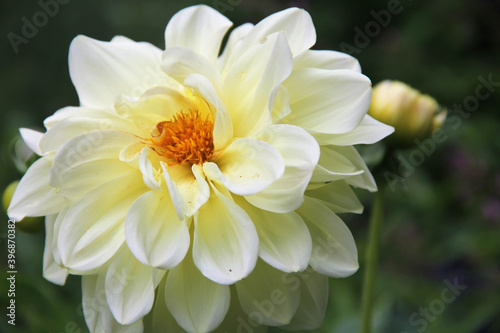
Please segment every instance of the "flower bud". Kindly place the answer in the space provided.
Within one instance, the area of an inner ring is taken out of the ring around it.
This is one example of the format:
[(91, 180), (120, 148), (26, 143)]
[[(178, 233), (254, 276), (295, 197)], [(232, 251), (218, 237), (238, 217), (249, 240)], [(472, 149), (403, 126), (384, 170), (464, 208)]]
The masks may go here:
[(435, 131), (442, 126), (446, 117), (446, 109), (440, 107), (435, 99), (416, 90), (401, 82), (385, 80), (376, 85), (373, 89), (372, 101), (368, 113), (374, 118), (395, 128), (395, 132), (387, 138), (391, 144), (398, 146), (410, 146), (417, 140), (421, 140), (427, 138)]

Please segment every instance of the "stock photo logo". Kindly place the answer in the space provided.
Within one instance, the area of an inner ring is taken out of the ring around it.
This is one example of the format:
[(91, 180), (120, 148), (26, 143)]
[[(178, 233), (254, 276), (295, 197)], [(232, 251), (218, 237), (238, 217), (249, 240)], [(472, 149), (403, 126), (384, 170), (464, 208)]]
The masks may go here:
[(21, 46), (29, 43), (29, 41), (36, 37), (41, 29), (42, 29), (49, 23), (50, 19), (55, 17), (59, 13), (61, 6), (68, 4), (71, 0), (39, 0), (37, 3), (39, 9), (29, 17), (24, 16), (20, 19), (22, 24), (18, 32), (11, 31), (6, 35), (16, 55), (20, 50)]
[(292, 8), (275, 13), (256, 24), (247, 23), (232, 29), (221, 53), (222, 40), (233, 24), (213, 8), (203, 5), (184, 8), (171, 18), (165, 30), (166, 50), (119, 35), (107, 42), (80, 35), (72, 41), (69, 51), (69, 74), (78, 94), (80, 106), (62, 108), (44, 121), (45, 133), (21, 128), (22, 139), (40, 158), (31, 165), (17, 187), (7, 212), (12, 220), (19, 221), (26, 217), (45, 216), (44, 278), (63, 286), (69, 274), (82, 276), (83, 313), (90, 332), (140, 332), (151, 326), (154, 332), (167, 331), (208, 332), (265, 331), (267, 326), (279, 326), (285, 329), (308, 330), (322, 325), (328, 300), (328, 277), (349, 277), (359, 269), (355, 239), (337, 213), (359, 213), (364, 209), (351, 187), (375, 192), (378, 186), (354, 144), (374, 144), (395, 130), (367, 115), (372, 93), (371, 82), (362, 72), (357, 60), (343, 52), (310, 50), (317, 38), (311, 16), (304, 9)]
[[(456, 301), (459, 296), (469, 287), (460, 283), (456, 277), (451, 283), (448, 279), (443, 281), (445, 287), (441, 290), (440, 297), (431, 300), (426, 307), (420, 307), (418, 311), (412, 313), (409, 317), (408, 321), (412, 328), (414, 328), (419, 333), (426, 331), (430, 324), (436, 320), (438, 316), (442, 314), (445, 310), (447, 306)], [(402, 331), (399, 333), (410, 333), (407, 331)]]

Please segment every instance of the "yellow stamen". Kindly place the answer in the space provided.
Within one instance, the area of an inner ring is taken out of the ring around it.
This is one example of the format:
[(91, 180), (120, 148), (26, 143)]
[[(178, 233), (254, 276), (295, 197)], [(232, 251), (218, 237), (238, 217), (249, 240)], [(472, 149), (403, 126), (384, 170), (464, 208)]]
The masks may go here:
[(200, 164), (212, 160), (214, 148), (213, 139), (213, 122), (209, 119), (209, 115), (203, 120), (197, 111), (190, 110), (189, 113), (180, 112), (175, 115), (172, 120), (159, 122), (153, 129), (151, 135), (152, 149), (165, 158), (172, 160), (170, 165), (181, 164)]

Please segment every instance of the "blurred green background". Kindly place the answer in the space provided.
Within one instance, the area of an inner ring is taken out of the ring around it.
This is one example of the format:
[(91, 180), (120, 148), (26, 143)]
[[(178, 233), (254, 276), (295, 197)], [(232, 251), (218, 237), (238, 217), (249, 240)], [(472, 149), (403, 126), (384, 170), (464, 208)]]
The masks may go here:
[[(492, 94), (465, 116), (453, 110), (472, 100), (481, 77), (500, 83), (500, 3), (493, 0), (402, 0), (386, 26), (374, 23), (376, 14), (398, 2), (382, 0), (360, 1), (332, 0), (289, 1), (221, 0), (202, 2), (211, 5), (224, 6), (224, 13), (237, 25), (246, 22), (257, 22), (269, 14), (291, 6), (305, 7), (312, 16), (317, 30), (318, 42), (314, 48), (352, 51), (374, 84), (385, 79), (401, 80), (434, 97), (449, 110), (449, 117), (458, 116), (462, 120), (459, 126), (448, 122), (443, 126), (448, 140), (436, 145), (435, 151), (393, 190), (388, 190), (382, 239), (375, 314), (375, 332), (473, 332), (477, 333), (500, 332), (500, 125), (499, 117), (500, 85), (492, 86)], [(182, 8), (202, 1), (141, 1), (63, 0), (58, 12), (15, 52), (8, 37), (10, 32), (22, 36), (23, 17), (30, 21), (43, 8), (35, 1), (1, 1), (0, 6), (0, 94), (1, 98), (0, 133), (1, 155), (0, 189), (21, 177), (13, 157), (19, 126), (42, 130), (42, 121), (61, 107), (79, 104), (67, 70), (67, 51), (72, 38), (80, 34), (107, 41), (117, 34), (148, 42), (164, 48), (163, 31), (170, 17)], [(56, 286), (42, 279), (43, 228), (36, 228), (31, 234), (17, 228), (17, 282), (16, 291), (17, 319), (15, 328), (7, 324), (3, 312), (0, 327), (1, 332), (87, 332), (80, 305), (81, 297), (79, 277), (70, 277), (65, 287)], [(359, 192), (366, 208), (364, 214), (343, 216), (357, 241), (361, 267), (358, 273), (348, 279), (331, 279), (331, 297), (324, 325), (315, 332), (358, 332), (360, 316), (360, 297), (368, 221), (373, 194)], [(0, 231), (1, 248), (0, 297), (3, 310), (7, 304), (6, 259), (6, 223), (2, 223)], [(466, 286), (451, 303), (443, 302), (442, 293), (447, 287), (446, 281)], [(414, 150), (400, 152), (401, 159), (409, 159)], [(357, 34), (369, 28), (368, 37), (363, 40)], [(427, 318), (419, 311), (429, 309)], [(0, 220), (8, 222), (5, 213)]]

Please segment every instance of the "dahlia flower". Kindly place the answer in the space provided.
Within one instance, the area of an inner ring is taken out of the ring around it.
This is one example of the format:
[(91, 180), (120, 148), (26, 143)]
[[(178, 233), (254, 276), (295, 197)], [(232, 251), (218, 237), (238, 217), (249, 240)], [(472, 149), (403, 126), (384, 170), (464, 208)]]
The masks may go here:
[(80, 35), (73, 40), (69, 53), (70, 76), (78, 94), (80, 106), (61, 109), (45, 120), (46, 133), (20, 129), (25, 142), (41, 157), (29, 168), (16, 190), (9, 209), (9, 216), (19, 220), (26, 216), (46, 216), (46, 244), (44, 256), (44, 277), (62, 285), (68, 274), (82, 275), (83, 303), (86, 322), (92, 332), (135, 332), (143, 330), (142, 318), (153, 310), (154, 331), (210, 332), (221, 324), (233, 332), (235, 325), (268, 325), (299, 329), (317, 328), (323, 319), (327, 298), (327, 277), (348, 277), (358, 269), (356, 246), (350, 231), (336, 214), (363, 210), (350, 185), (376, 191), (376, 185), (367, 167), (352, 145), (373, 143), (390, 134), (393, 129), (366, 115), (371, 99), (371, 84), (354, 58), (339, 52), (310, 50), (317, 36), (309, 13), (294, 7), (270, 16), (256, 25), (243, 24), (232, 31), (221, 53), (222, 39), (233, 23), (213, 9), (204, 5), (186, 8), (172, 17), (165, 31), (166, 50), (119, 36), (106, 43)]

